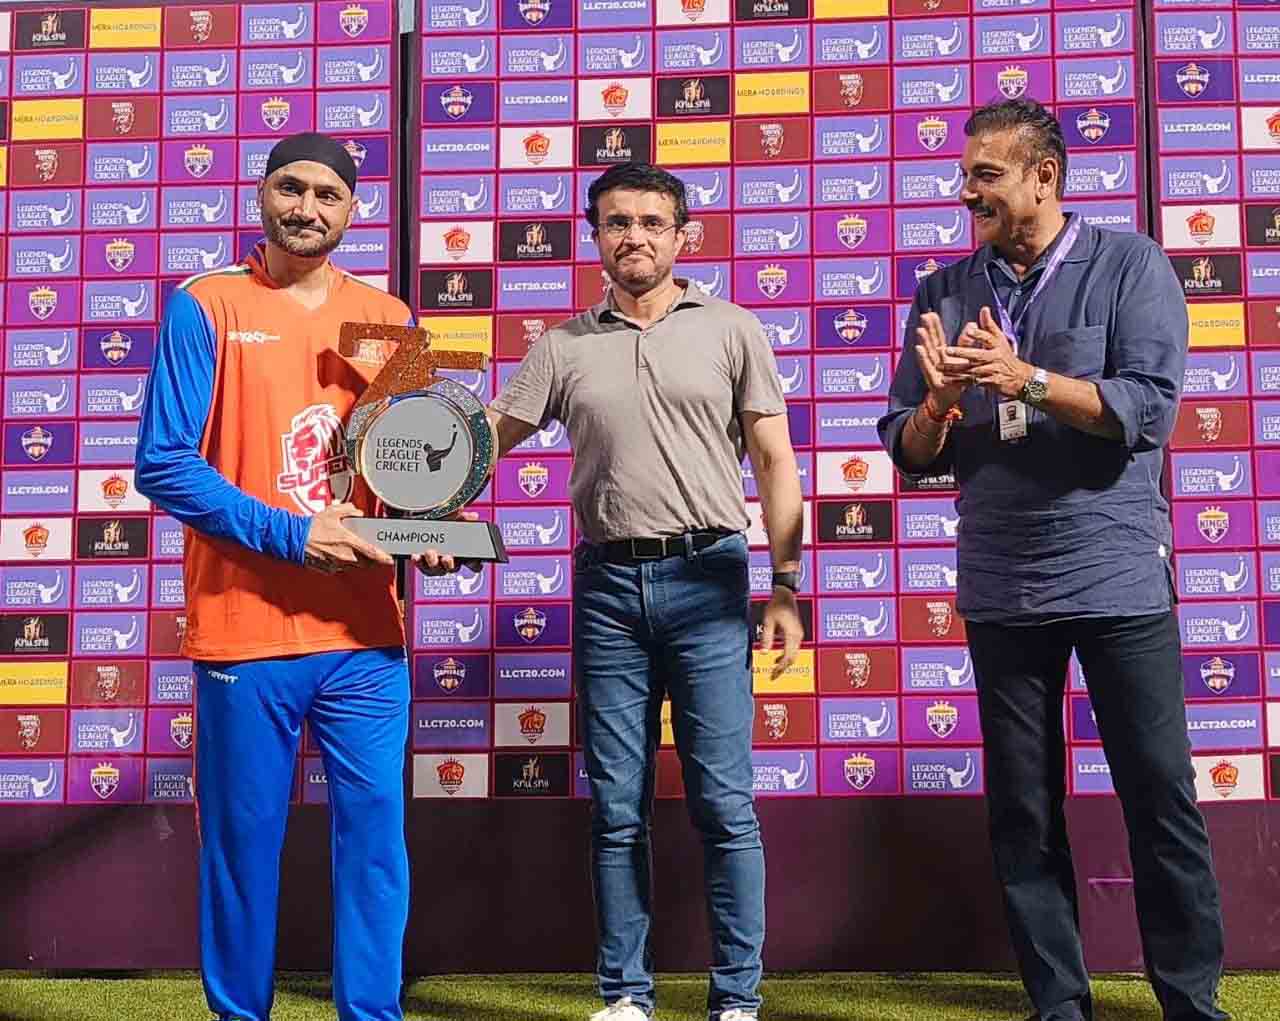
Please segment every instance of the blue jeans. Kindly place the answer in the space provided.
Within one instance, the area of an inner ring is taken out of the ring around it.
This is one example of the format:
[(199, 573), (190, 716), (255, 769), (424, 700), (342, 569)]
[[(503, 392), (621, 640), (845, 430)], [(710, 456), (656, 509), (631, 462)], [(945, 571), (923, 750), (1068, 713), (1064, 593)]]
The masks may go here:
[(602, 561), (600, 548), (581, 544), (575, 552), (574, 647), (586, 768), (592, 794), (592, 870), (600, 944), (597, 963), (598, 990), (607, 1004), (627, 996), (648, 1013), (655, 1007), (651, 952), (652, 869), (649, 840), (662, 700), (669, 693), (689, 813), (703, 843), (707, 907), (713, 946), (709, 1004), (711, 1016), (733, 1008), (758, 1010), (764, 934), (764, 854), (752, 796), (751, 736), (753, 716), (747, 543), (737, 532), (700, 551), (660, 560), (621, 564)]

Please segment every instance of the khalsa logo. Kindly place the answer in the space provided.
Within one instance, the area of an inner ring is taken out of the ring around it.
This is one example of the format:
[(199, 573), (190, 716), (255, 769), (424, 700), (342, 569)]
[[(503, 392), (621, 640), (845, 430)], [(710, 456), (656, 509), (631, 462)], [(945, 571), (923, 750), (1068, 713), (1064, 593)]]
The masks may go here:
[(305, 514), (319, 513), (332, 503), (346, 500), (352, 488), (352, 477), (345, 449), (344, 430), (335, 410), (329, 404), (316, 404), (305, 409), (292, 419), (290, 431), (281, 435), (282, 457), (285, 470), (277, 475), (276, 483), (278, 490), (289, 494)]

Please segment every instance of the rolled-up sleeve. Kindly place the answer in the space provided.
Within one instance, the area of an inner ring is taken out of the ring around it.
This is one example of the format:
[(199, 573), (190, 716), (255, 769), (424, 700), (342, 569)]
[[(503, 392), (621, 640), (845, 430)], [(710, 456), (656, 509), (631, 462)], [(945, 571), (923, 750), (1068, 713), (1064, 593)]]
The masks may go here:
[(922, 467), (909, 465), (902, 451), (902, 433), (915, 409), (922, 403), (928, 391), (915, 351), (916, 329), (923, 311), (923, 286), (917, 293), (906, 324), (902, 348), (895, 370), (889, 393), (888, 411), (877, 421), (877, 429), (882, 443), (898, 470), (905, 476), (912, 478), (945, 473), (953, 467), (953, 438), (949, 435), (937, 458), (930, 464)]
[(1152, 242), (1141, 250), (1121, 271), (1114, 317), (1107, 344), (1107, 364), (1102, 379), (1095, 381), (1102, 401), (1120, 423), (1123, 431), (1122, 444), (1136, 452), (1158, 449), (1165, 444), (1174, 428), (1187, 353), (1189, 326), (1186, 302), (1176, 274), (1165, 253)]

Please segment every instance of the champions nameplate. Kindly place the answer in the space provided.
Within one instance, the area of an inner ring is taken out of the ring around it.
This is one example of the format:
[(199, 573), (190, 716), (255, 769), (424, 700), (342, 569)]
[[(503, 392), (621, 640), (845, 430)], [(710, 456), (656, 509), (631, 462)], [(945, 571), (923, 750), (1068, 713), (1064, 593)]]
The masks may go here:
[(340, 328), (338, 351), (345, 358), (386, 362), (353, 407), (346, 428), (346, 452), (353, 472), (362, 478), (387, 511), (386, 517), (350, 517), (342, 525), (390, 555), (408, 557), (432, 548), (461, 560), (508, 561), (500, 531), (490, 522), (456, 520), (451, 517), (480, 495), (493, 472), (497, 458), (497, 438), (483, 405), (466, 387), (437, 375), (439, 368), (483, 370), (489, 361), (483, 353), (433, 349), (429, 332), (416, 327), (346, 322)]

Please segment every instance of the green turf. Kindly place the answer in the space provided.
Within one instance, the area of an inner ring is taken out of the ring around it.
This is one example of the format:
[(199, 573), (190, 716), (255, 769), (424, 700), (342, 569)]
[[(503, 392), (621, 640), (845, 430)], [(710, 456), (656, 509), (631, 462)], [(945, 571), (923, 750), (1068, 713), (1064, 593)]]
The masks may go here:
[[(1011, 977), (966, 974), (780, 975), (765, 981), (765, 1021), (1021, 1021), (1029, 1011), (1020, 986)], [(0, 1021), (204, 1021), (208, 1018), (197, 977), (185, 972), (114, 977), (38, 977), (0, 972)], [(526, 976), (443, 976), (415, 981), (408, 991), (406, 1018), (416, 1021), (583, 1021), (599, 1006), (587, 976), (530, 975)], [(1160, 1021), (1160, 1014), (1148, 986), (1138, 977), (1112, 976), (1094, 981), (1098, 1021)], [(1280, 975), (1236, 974), (1224, 979), (1223, 1004), (1237, 1021), (1276, 1021), (1280, 1016)], [(328, 977), (291, 975), (280, 978), (273, 1021), (333, 1021)], [(704, 1021), (705, 977), (663, 976), (659, 982), (659, 1021)]]

